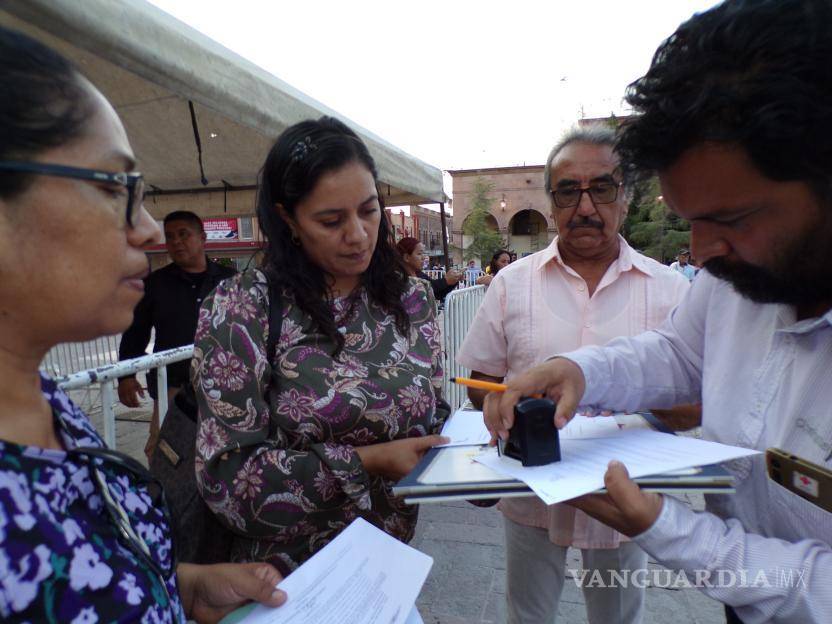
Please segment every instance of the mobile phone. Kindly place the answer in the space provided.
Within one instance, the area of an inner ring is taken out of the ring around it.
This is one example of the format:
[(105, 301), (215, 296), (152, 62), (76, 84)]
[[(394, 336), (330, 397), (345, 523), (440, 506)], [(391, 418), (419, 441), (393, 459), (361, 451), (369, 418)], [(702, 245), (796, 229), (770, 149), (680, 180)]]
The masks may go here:
[(825, 467), (813, 463), (778, 448), (768, 448), (766, 452), (766, 460), (769, 477), (777, 483), (828, 512), (832, 512), (832, 471)]

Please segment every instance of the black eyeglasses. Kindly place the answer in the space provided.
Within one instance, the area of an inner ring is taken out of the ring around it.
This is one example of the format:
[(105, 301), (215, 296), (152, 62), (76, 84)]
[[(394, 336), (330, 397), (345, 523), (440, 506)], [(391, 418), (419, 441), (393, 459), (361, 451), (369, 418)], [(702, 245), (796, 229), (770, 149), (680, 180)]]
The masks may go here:
[(146, 487), (152, 498), (155, 507), (162, 510), (164, 519), (172, 531), (172, 521), (162, 485), (148, 470), (132, 457), (107, 448), (95, 447), (81, 447), (69, 450), (67, 454), (82, 455), (90, 459), (86, 463), (90, 471), (92, 480), (121, 542), (148, 568), (156, 574), (169, 603), (173, 604), (166, 582), (176, 569), (176, 560), (173, 539), (171, 535), (171, 549), (167, 564), (163, 563), (152, 555), (149, 547), (132, 525), (125, 509), (113, 496), (105, 474), (101, 467), (106, 462), (132, 475), (137, 486)]
[(114, 173), (82, 168), (34, 162), (12, 161), (0, 161), (0, 171), (24, 173), (71, 178), (81, 180), (122, 186), (127, 189), (127, 202), (125, 216), (125, 222), (128, 227), (133, 227), (133, 215), (141, 205), (144, 197), (145, 189), (143, 174), (136, 172), (124, 172)]
[(580, 202), (584, 193), (588, 193), (594, 205), (613, 203), (617, 198), (619, 190), (623, 183), (607, 182), (600, 182), (591, 185), (587, 188), (575, 187), (560, 188), (550, 192), (552, 195), (555, 203), (558, 208), (571, 208), (577, 206)]

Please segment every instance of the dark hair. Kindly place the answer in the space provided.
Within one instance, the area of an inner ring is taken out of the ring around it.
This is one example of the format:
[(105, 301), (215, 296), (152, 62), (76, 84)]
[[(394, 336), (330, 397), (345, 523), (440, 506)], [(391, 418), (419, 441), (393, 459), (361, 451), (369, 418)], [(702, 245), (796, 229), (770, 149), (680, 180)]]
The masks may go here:
[(170, 213), (165, 216), (163, 221), (163, 225), (167, 225), (170, 221), (184, 221), (194, 225), (199, 232), (204, 232), (204, 225), (202, 219), (194, 213), (190, 211), (178, 210)]
[(404, 237), (397, 242), (396, 247), (397, 251), (402, 255), (408, 255), (412, 254), (417, 246), (420, 242), (419, 240), (413, 237)]
[[(0, 83), (4, 93), (0, 100), (0, 160), (25, 160), (46, 150), (66, 143), (80, 136), (93, 109), (89, 88), (80, 74), (68, 60), (36, 40), (21, 33), (0, 27)], [(32, 174), (8, 172), (0, 172), (0, 197), (10, 197), (24, 190), (32, 178)]]
[[(267, 242), (263, 266), (264, 272), (275, 284), (290, 291), (301, 310), (311, 317), (311, 330), (318, 330), (336, 343), (336, 356), (343, 347), (343, 336), (338, 331), (327, 298), (331, 296), (324, 271), (310, 260), (304, 251), (292, 242), (292, 232), (275, 207), (279, 204), (293, 217), (297, 205), (312, 192), (322, 175), (336, 170), (352, 162), (358, 162), (367, 168), (377, 182), (377, 173), (375, 164), (366, 146), (352, 130), (339, 120), (325, 116), (317, 120), (307, 120), (287, 128), (279, 137), (270, 151), (260, 172), (257, 202), (257, 214), (260, 228)], [(368, 268), (360, 278), (370, 300), (385, 309), (394, 316), (397, 328), (405, 336), (409, 329), (409, 319), (401, 302), (408, 283), (407, 273), (394, 246), (386, 213), (379, 195), (380, 219), (377, 243)]]
[(822, 198), (829, 197), (832, 164), (832, 4), (827, 0), (730, 0), (683, 23), (657, 50), (648, 73), (629, 86), (626, 99), (637, 115), (623, 126), (617, 146), (629, 178), (643, 178), (672, 165), (684, 151), (703, 142), (721, 142), (743, 147), (756, 167), (772, 180), (798, 180), (808, 182)]
[(511, 254), (508, 250), (502, 249), (498, 249), (493, 255), (489, 263), (490, 271), (490, 275), (496, 275), (499, 270), (497, 263), (500, 257), (505, 254), (509, 256), (509, 261), (511, 261)]

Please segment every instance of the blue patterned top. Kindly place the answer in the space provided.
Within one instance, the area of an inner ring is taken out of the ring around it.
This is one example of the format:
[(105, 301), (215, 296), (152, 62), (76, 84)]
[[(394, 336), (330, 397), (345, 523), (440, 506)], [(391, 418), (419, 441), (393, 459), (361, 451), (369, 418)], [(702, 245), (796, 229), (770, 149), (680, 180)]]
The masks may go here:
[[(100, 622), (185, 622), (176, 584), (176, 574), (171, 574), (163, 588), (161, 578), (120, 541), (88, 467), (93, 461), (104, 476), (112, 496), (127, 512), (131, 525), (148, 546), (154, 559), (163, 570), (170, 569), (171, 535), (162, 512), (144, 487), (138, 485), (130, 472), (118, 466), (87, 456), (0, 441), (0, 616), (4, 621), (85, 624)], [(42, 377), (41, 388), (53, 411), (56, 430), (65, 448), (103, 447), (104, 443), (85, 415), (52, 380)]]

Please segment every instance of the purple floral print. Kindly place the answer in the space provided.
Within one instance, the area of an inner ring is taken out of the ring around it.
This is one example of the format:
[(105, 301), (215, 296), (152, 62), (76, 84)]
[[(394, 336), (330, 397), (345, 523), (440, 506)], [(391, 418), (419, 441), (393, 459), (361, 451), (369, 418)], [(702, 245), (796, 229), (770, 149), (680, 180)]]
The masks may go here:
[[(442, 378), (440, 343), (432, 291), (422, 280), (411, 279), (402, 300), (412, 325), (406, 335), (400, 335), (392, 315), (369, 301), (365, 291), (330, 302), (346, 346), (336, 359), (333, 344), (323, 335), (309, 330), (309, 320), (295, 304), (291, 293), (283, 292), (282, 326), (273, 360), (263, 367), (257, 357), (265, 352), (268, 327), (268, 289), (264, 275), (256, 269), (223, 281), (203, 303), (196, 338), (192, 374), (199, 405), (199, 431), (197, 441), (197, 478), (207, 502), (217, 516), (237, 532), (233, 555), (236, 560), (267, 560), (287, 573), (313, 555), (353, 519), (361, 516), (405, 542), (412, 537), (418, 510), (391, 495), (392, 481), (365, 472), (355, 447), (437, 432), (445, 416), (434, 409)], [(267, 414), (242, 421), (235, 414)], [(240, 340), (241, 327), (248, 339)]]

